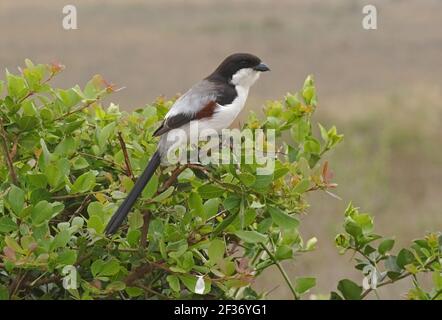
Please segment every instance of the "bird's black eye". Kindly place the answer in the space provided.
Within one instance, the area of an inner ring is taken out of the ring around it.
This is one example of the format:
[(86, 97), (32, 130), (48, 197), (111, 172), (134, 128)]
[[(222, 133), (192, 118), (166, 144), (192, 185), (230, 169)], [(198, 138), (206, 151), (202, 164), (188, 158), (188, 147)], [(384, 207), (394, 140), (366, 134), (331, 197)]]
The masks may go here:
[(241, 60), (240, 63), (241, 66), (247, 66), (248, 64), (249, 63), (245, 60)]

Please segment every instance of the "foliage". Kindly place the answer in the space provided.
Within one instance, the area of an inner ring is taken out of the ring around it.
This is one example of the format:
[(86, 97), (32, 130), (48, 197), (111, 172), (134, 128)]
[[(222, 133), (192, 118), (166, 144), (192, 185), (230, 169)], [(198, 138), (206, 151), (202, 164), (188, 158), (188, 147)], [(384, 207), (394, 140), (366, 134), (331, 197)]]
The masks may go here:
[[(343, 139), (334, 126), (328, 130), (318, 124), (319, 139), (313, 134), (312, 115), (318, 104), (313, 79), (309, 76), (298, 94), (289, 94), (281, 101), (271, 101), (264, 105), (264, 121), (252, 113), (243, 127), (251, 129), (274, 129), (278, 138), (278, 153), (273, 174), (265, 176), (255, 174), (262, 164), (199, 165), (191, 164), (160, 168), (146, 187), (126, 223), (116, 235), (109, 237), (103, 234), (105, 225), (133, 185), (135, 177), (143, 170), (155, 150), (157, 139), (152, 137), (152, 133), (174, 101), (160, 98), (152, 104), (131, 113), (121, 112), (114, 103), (103, 109), (101, 100), (117, 89), (97, 75), (82, 88), (76, 86), (67, 90), (51, 87), (48, 83), (64, 68), (60, 65), (35, 65), (27, 59), (26, 66), (18, 75), (6, 72), (6, 81), (0, 81), (0, 138), (1, 142), (0, 193), (0, 299), (169, 299), (173, 298), (196, 299), (259, 299), (267, 295), (252, 289), (253, 280), (269, 267), (276, 266), (296, 299), (300, 298), (316, 285), (316, 279), (310, 275), (293, 279), (288, 276), (281, 263), (315, 249), (316, 238), (305, 240), (301, 237), (299, 216), (308, 210), (306, 194), (317, 191), (329, 192), (337, 185), (332, 183), (329, 164), (321, 158)], [(404, 249), (396, 257), (389, 255), (393, 240), (384, 240), (377, 249), (367, 249), (378, 236), (372, 234), (372, 219), (350, 206), (346, 214), (345, 233), (338, 236), (336, 241), (343, 250), (355, 250), (363, 255), (360, 264), (365, 275), (370, 270), (379, 271), (378, 286), (420, 272), (431, 270), (438, 274), (440, 251), (435, 234), (415, 244), (412, 251)], [(343, 280), (337, 285), (341, 295), (332, 292), (332, 298), (356, 299), (366, 295), (358, 285), (349, 280)], [(409, 298), (438, 297), (436, 292), (426, 293), (417, 286)], [(385, 276), (378, 268), (379, 261), (391, 261)], [(435, 275), (436, 289), (441, 288), (440, 279)]]
[[(341, 280), (337, 286), (341, 294), (334, 292), (330, 295), (334, 299), (363, 299), (370, 293), (378, 288), (409, 277), (413, 278), (413, 288), (408, 291), (406, 298), (414, 300), (442, 300), (442, 269), (441, 265), (442, 259), (442, 234), (430, 233), (423, 239), (414, 240), (410, 248), (401, 248), (395, 256), (392, 252), (395, 242), (394, 238), (386, 238), (374, 233), (373, 217), (365, 213), (359, 213), (359, 210), (351, 204), (346, 208), (344, 225), (345, 233), (336, 235), (335, 242), (341, 253), (351, 250), (358, 255), (356, 267), (365, 277), (363, 282), (364, 288), (347, 279)], [(432, 276), (433, 288), (426, 292), (422, 285), (420, 275), (429, 272)]]

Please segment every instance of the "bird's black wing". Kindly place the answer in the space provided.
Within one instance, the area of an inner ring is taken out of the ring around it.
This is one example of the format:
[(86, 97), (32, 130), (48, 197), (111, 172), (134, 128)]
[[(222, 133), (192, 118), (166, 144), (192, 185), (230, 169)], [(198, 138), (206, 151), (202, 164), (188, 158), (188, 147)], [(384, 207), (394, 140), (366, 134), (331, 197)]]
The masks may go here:
[(178, 128), (189, 122), (194, 119), (194, 114), (191, 114), (181, 113), (167, 118), (163, 121), (159, 128), (158, 128), (154, 131), (153, 136), (156, 137), (160, 136), (169, 131), (173, 129)]
[(168, 132), (173, 129), (178, 128), (188, 123), (193, 120), (198, 120), (212, 117), (218, 110), (218, 106), (223, 106), (232, 103), (237, 95), (236, 89), (233, 85), (225, 83), (215, 79), (211, 80), (205, 79), (194, 86), (176, 101), (172, 107), (161, 125), (153, 134), (153, 136), (160, 136)]

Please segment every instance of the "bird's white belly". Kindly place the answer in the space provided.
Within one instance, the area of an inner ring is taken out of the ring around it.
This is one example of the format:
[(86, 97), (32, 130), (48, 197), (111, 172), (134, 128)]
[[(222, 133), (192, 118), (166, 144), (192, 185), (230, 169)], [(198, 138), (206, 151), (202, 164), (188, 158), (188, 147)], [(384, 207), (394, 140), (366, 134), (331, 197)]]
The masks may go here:
[(226, 105), (222, 106), (218, 106), (217, 111), (210, 119), (205, 119), (198, 122), (199, 131), (207, 129), (212, 129), (220, 132), (221, 130), (229, 127), (237, 117), (243, 108), (245, 104), (248, 94), (249, 89), (244, 87), (236, 86), (237, 93), (237, 97), (233, 100), (231, 104)]
[(172, 146), (175, 148), (179, 145), (194, 144), (199, 142), (197, 141), (205, 141), (207, 137), (212, 136), (215, 134), (221, 134), (222, 129), (226, 129), (231, 125), (243, 108), (245, 104), (248, 95), (249, 89), (240, 86), (236, 86), (237, 96), (230, 105), (218, 106), (217, 111), (211, 118), (206, 118), (199, 120), (193, 120), (179, 128), (171, 130), (162, 136), (159, 145), (159, 151), (162, 156), (162, 163), (168, 163), (164, 156)]

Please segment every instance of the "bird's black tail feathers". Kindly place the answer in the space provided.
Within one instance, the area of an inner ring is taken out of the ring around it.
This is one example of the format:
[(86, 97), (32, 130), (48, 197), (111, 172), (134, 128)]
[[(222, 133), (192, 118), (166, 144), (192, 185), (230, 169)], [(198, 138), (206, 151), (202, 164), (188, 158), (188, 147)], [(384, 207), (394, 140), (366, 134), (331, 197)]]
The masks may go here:
[(106, 227), (105, 232), (106, 234), (111, 235), (115, 233), (126, 217), (144, 188), (152, 177), (161, 162), (161, 158), (159, 152), (155, 152), (145, 170), (137, 180), (134, 185), (134, 186), (126, 198), (114, 214)]

